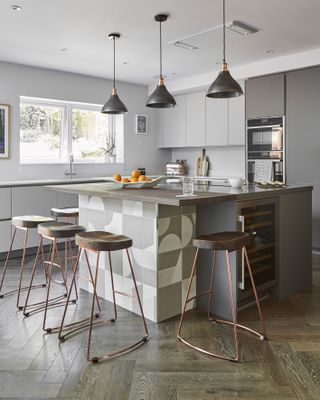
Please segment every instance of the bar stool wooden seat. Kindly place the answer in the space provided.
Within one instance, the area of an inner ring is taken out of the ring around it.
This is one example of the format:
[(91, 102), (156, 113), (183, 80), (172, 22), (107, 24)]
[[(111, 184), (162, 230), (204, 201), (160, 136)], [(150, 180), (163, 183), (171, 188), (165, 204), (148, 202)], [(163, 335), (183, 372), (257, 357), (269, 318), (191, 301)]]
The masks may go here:
[[(55, 220), (53, 218), (49, 217), (33, 215), (27, 215), (23, 216), (16, 216), (12, 218), (13, 231), (9, 249), (6, 257), (4, 265), (3, 272), (0, 284), (0, 299), (10, 294), (17, 293), (17, 300), (16, 304), (18, 309), (22, 311), (23, 306), (20, 302), (20, 297), (21, 291), (24, 291), (28, 289), (28, 287), (22, 287), (22, 283), (24, 272), (24, 265), (28, 241), (28, 236), (30, 229), (34, 229), (38, 227), (39, 224), (47, 222), (52, 222)], [(4, 293), (1, 292), (5, 278), (8, 266), (8, 263), (16, 236), (17, 230), (24, 231), (24, 239), (23, 250), (20, 265), (20, 275), (18, 287), (17, 289), (11, 290)], [(46, 286), (46, 282), (42, 284), (33, 286), (33, 288), (44, 287)], [(44, 261), (43, 249), (41, 246), (41, 253)]]
[(59, 217), (60, 218), (67, 218), (65, 219), (74, 218), (78, 218), (79, 214), (79, 208), (75, 207), (66, 207), (64, 208), (51, 208), (51, 214), (57, 221)]
[[(40, 241), (36, 257), (34, 263), (23, 312), (26, 317), (37, 312), (44, 311), (43, 326), (43, 330), (49, 333), (53, 331), (56, 328), (47, 328), (46, 323), (47, 313), (48, 309), (63, 305), (65, 304), (68, 291), (67, 282), (68, 252), (68, 246), (65, 247), (65, 260), (64, 269), (63, 267), (57, 244), (57, 240), (62, 238), (65, 239), (73, 238), (77, 233), (85, 231), (85, 227), (82, 226), (64, 222), (53, 222), (38, 224), (38, 232), (40, 236)], [(46, 239), (51, 242), (50, 257), (50, 261), (44, 261), (48, 266), (48, 279), (46, 297), (44, 301), (33, 303), (29, 303), (29, 299), (38, 264), (40, 250), (43, 246), (43, 240)], [(53, 281), (63, 285), (65, 289), (65, 293), (59, 296), (50, 298), (50, 291), (52, 279), (52, 274), (54, 266), (59, 268), (61, 273), (62, 281)], [(53, 262), (56, 254), (59, 263)], [(71, 301), (75, 303), (78, 297), (76, 289), (76, 299)]]
[[(221, 232), (200, 236), (193, 240), (193, 244), (196, 248), (196, 252), (190, 278), (179, 326), (177, 336), (179, 340), (188, 346), (202, 353), (223, 359), (233, 361), (239, 361), (239, 352), (238, 329), (241, 329), (257, 336), (262, 340), (266, 339), (265, 327), (263, 318), (251, 268), (247, 253), (246, 246), (250, 244), (251, 238), (249, 234), (244, 232)], [(205, 295), (209, 295), (208, 310), (208, 319), (212, 322), (227, 324), (233, 326), (233, 331), (235, 346), (235, 352), (234, 356), (214, 353), (194, 345), (188, 340), (181, 336), (181, 331), (188, 302)], [(229, 253), (241, 249), (244, 254), (249, 274), (262, 328), (262, 334), (246, 326), (237, 323), (235, 301), (234, 303), (233, 289), (231, 269)], [(210, 311), (212, 296), (214, 282), (216, 251), (225, 251), (227, 269), (228, 283), (232, 316), (232, 321), (211, 318)], [(211, 250), (213, 253), (213, 260), (212, 264), (210, 288), (206, 291), (189, 298), (193, 278), (196, 272), (198, 255), (200, 249)]]
[[(76, 331), (89, 326), (89, 332), (87, 354), (88, 361), (96, 362), (103, 360), (110, 359), (132, 350), (145, 343), (148, 338), (148, 331), (139, 294), (131, 260), (128, 250), (132, 245), (132, 239), (125, 236), (103, 231), (94, 231), (90, 232), (85, 232), (76, 234), (76, 243), (79, 247), (76, 264), (73, 275), (72, 281), (69, 290), (67, 303), (66, 303), (59, 334), (59, 339), (64, 340), (67, 336)], [(126, 347), (108, 354), (91, 357), (92, 332), (93, 326), (100, 324), (113, 323), (117, 320), (117, 310), (116, 306), (115, 295), (122, 295), (127, 296), (138, 303), (143, 323), (145, 334), (141, 339)], [(79, 263), (80, 257), (83, 251), (88, 259), (87, 252), (92, 252), (96, 254), (96, 263), (94, 276), (89, 272), (91, 279), (91, 283), (93, 287), (93, 294), (91, 310), (91, 315), (89, 318), (89, 323), (85, 324), (88, 319), (68, 324), (64, 324), (67, 310)], [(95, 313), (95, 301), (97, 298), (97, 288), (100, 252), (108, 252), (114, 312), (114, 317), (108, 320), (100, 320), (94, 321), (99, 315)], [(111, 251), (125, 250), (129, 264), (135, 292), (135, 296), (116, 290), (114, 286), (113, 274), (111, 258)]]

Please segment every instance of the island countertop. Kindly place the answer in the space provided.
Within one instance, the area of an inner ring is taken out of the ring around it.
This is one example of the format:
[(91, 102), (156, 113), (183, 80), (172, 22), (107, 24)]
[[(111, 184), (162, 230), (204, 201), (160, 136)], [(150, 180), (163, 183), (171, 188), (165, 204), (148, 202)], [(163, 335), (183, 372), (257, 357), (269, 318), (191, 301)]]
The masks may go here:
[(210, 204), (216, 202), (230, 200), (252, 200), (261, 198), (272, 197), (287, 193), (312, 190), (314, 188), (310, 185), (291, 185), (281, 188), (260, 188), (254, 185), (251, 185), (238, 189), (227, 187), (200, 185), (195, 185), (195, 197), (181, 197), (181, 185), (169, 184), (161, 184), (154, 188), (150, 189), (120, 189), (114, 184), (109, 182), (99, 183), (92, 183), (46, 186), (47, 189), (69, 193), (93, 196), (123, 200), (129, 200), (176, 206), (197, 205)]

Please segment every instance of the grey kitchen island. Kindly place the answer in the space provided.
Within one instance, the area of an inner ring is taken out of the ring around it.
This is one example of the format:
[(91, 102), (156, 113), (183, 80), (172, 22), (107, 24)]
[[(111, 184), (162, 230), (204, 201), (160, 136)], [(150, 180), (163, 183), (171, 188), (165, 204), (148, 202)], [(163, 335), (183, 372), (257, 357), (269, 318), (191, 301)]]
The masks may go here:
[[(79, 194), (80, 223), (90, 230), (103, 230), (127, 235), (133, 239), (133, 247), (131, 251), (138, 284), (146, 317), (152, 321), (159, 322), (181, 313), (182, 303), (185, 296), (195, 250), (192, 244), (193, 239), (196, 235), (229, 230), (244, 230), (252, 233), (252, 243), (248, 251), (260, 297), (275, 296), (279, 299), (311, 285), (311, 207), (312, 187), (295, 185), (274, 189), (261, 189), (253, 186), (237, 189), (199, 185), (196, 189), (196, 197), (176, 197), (182, 192), (178, 185), (161, 185), (152, 189), (118, 189), (113, 183), (88, 183), (90, 184), (56, 185), (48, 188), (52, 190)], [(231, 257), (234, 288), (234, 293), (238, 308), (250, 305), (252, 298), (252, 293), (241, 253), (234, 252)], [(217, 258), (217, 270), (212, 307), (212, 312), (223, 317), (230, 318), (225, 261), (219, 254)], [(127, 263), (121, 252), (116, 252), (112, 254), (115, 283), (116, 287), (131, 294), (133, 284)], [(211, 256), (209, 251), (201, 251), (197, 273), (192, 289), (191, 296), (208, 288)], [(99, 280), (98, 295), (108, 300), (112, 300), (112, 296), (107, 257), (101, 257), (100, 273), (105, 278)], [(136, 306), (129, 297), (118, 297), (117, 304), (133, 312), (137, 312)], [(199, 297), (197, 304), (190, 302), (189, 307), (206, 308), (208, 299)], [(91, 291), (87, 281), (80, 278), (80, 288)]]

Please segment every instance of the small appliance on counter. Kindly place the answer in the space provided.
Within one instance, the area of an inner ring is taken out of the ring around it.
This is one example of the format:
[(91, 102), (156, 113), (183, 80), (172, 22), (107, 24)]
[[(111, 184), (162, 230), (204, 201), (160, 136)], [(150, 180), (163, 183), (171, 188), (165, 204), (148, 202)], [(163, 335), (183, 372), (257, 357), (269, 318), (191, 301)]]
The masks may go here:
[(184, 176), (186, 173), (186, 160), (176, 160), (176, 162), (172, 162), (166, 163), (166, 175), (169, 176)]

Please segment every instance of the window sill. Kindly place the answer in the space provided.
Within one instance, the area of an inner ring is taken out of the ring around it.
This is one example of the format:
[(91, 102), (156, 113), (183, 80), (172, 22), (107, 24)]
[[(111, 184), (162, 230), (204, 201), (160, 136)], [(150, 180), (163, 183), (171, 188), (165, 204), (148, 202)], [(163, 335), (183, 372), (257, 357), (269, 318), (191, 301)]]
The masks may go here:
[[(20, 161), (20, 165), (22, 166), (35, 165), (60, 165), (69, 166), (69, 162), (59, 161)], [(124, 162), (106, 163), (108, 162), (102, 161), (75, 161), (74, 160), (73, 165), (124, 165)]]

